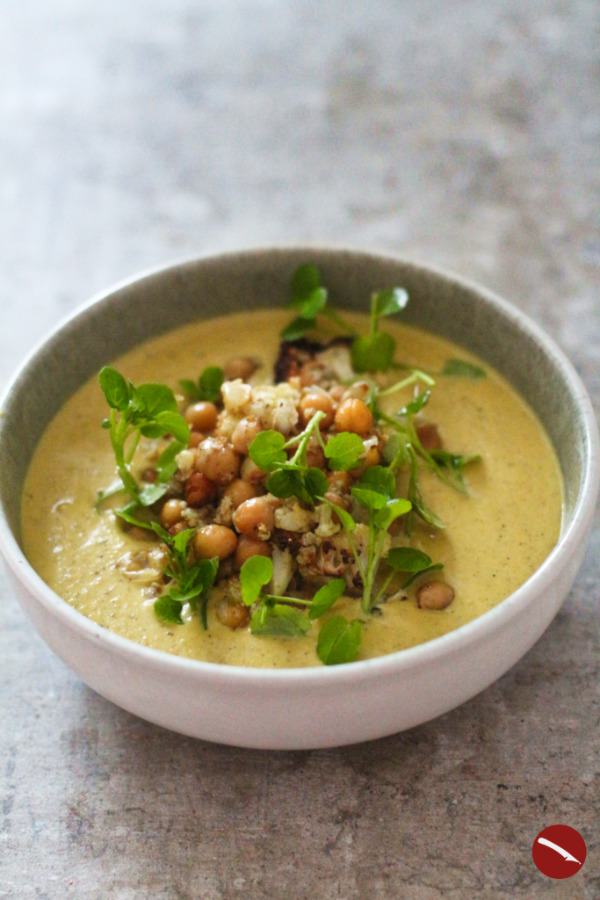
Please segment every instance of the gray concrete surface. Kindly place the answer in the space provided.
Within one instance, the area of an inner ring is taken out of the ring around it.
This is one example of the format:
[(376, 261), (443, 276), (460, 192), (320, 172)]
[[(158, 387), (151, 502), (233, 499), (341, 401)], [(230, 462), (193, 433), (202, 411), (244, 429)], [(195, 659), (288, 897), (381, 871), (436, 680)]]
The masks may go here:
[[(147, 266), (229, 248), (309, 241), (387, 249), (473, 277), (508, 297), (545, 327), (571, 357), (599, 409), (600, 393), (598, 24), (600, 7), (594, 0), (520, 2), (516, 0), (341, 3), (292, 0), (23, 0), (1, 4), (0, 27), (0, 384), (49, 328), (95, 292)], [(0, 897), (151, 900), (283, 898), (343, 900), (505, 900), (555, 897), (592, 900), (600, 896), (599, 626), (600, 534), (598, 522), (581, 573), (560, 614), (536, 647), (501, 681), (460, 709), (408, 733), (345, 749), (291, 753), (249, 752), (188, 740), (137, 720), (93, 694), (41, 643), (3, 582), (0, 645)], [(589, 856), (579, 875), (562, 882), (543, 877), (532, 864), (531, 845), (540, 829), (558, 821), (582, 831)]]

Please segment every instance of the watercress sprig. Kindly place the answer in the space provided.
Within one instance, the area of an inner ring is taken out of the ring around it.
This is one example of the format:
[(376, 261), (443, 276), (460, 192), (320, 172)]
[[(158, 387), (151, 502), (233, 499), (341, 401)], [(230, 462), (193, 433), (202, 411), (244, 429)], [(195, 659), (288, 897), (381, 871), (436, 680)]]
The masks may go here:
[(196, 382), (190, 379), (181, 379), (178, 383), (188, 398), (194, 401), (209, 401), (215, 403), (219, 401), (221, 394), (221, 388), (225, 379), (224, 370), (218, 366), (208, 366), (202, 372)]
[(353, 533), (357, 527), (355, 519), (345, 510), (327, 500), (334, 509), (345, 531), (363, 586), (361, 606), (364, 613), (370, 613), (374, 607), (377, 599), (374, 592), (380, 561), (386, 547), (389, 528), (396, 519), (407, 514), (411, 508), (411, 503), (406, 499), (397, 497), (395, 476), (389, 467), (378, 465), (366, 469), (362, 476), (351, 489), (352, 498), (367, 512), (368, 522), (368, 537), (365, 548), (359, 553)]
[[(323, 470), (317, 467), (310, 467), (307, 462), (308, 445), (312, 436), (316, 435), (318, 441), (324, 446), (320, 433), (319, 423), (326, 413), (317, 410), (302, 432), (286, 441), (285, 437), (277, 430), (267, 430), (259, 433), (250, 444), (248, 452), (251, 459), (262, 471), (270, 473), (266, 483), (267, 489), (275, 496), (282, 498), (295, 496), (313, 507), (318, 497), (328, 490), (327, 478)], [(286, 451), (295, 448), (293, 455), (289, 459)]]
[(427, 450), (422, 444), (414, 420), (415, 415), (421, 411), (428, 403), (431, 395), (431, 390), (427, 389), (395, 413), (394, 417), (384, 416), (386, 423), (398, 432), (403, 434), (412, 447), (416, 455), (444, 482), (462, 494), (466, 494), (466, 487), (463, 476), (463, 470), (468, 464), (480, 461), (481, 457), (477, 454), (456, 454), (443, 449), (437, 449)]
[(291, 297), (288, 306), (297, 313), (297, 317), (284, 328), (281, 333), (282, 339), (289, 341), (298, 340), (314, 329), (317, 324), (317, 318), (320, 313), (332, 320), (346, 333), (356, 337), (359, 333), (341, 317), (329, 304), (329, 294), (327, 289), (322, 283), (320, 270), (314, 263), (308, 263), (299, 267), (294, 271), (291, 281)]
[(154, 609), (159, 619), (165, 623), (184, 624), (181, 615), (184, 603), (189, 603), (192, 610), (196, 611), (199, 605), (200, 619), (205, 630), (207, 626), (207, 607), (209, 591), (213, 584), (217, 573), (219, 562), (218, 557), (191, 561), (190, 544), (196, 529), (186, 529), (173, 536), (157, 523), (152, 523), (152, 528), (164, 543), (167, 549), (168, 561), (164, 571), (166, 576), (174, 581), (172, 586), (154, 602)]
[(352, 343), (351, 352), (351, 358), (354, 369), (358, 372), (368, 372), (387, 371), (392, 365), (396, 344), (395, 340), (389, 333), (379, 330), (380, 320), (403, 310), (408, 302), (408, 293), (402, 288), (394, 287), (374, 292), (371, 297), (370, 312), (370, 329), (368, 335), (356, 337)]
[[(331, 609), (344, 592), (346, 585), (342, 578), (334, 578), (318, 589), (311, 600), (281, 595), (273, 595), (263, 590), (273, 578), (273, 564), (270, 558), (257, 555), (246, 560), (240, 570), (240, 582), (243, 602), (246, 606), (253, 607), (250, 623), (250, 631), (257, 636), (298, 637), (310, 631), (311, 621), (319, 618)], [(357, 657), (361, 646), (362, 624), (360, 620), (347, 621), (341, 614), (326, 621), (321, 628), (317, 642), (317, 655), (324, 664), (328, 665), (354, 661)]]
[(319, 267), (310, 263), (299, 267), (292, 275), (290, 308), (297, 312), (297, 317), (284, 328), (281, 335), (284, 340), (291, 341), (297, 340), (316, 328), (319, 315), (325, 316), (332, 320), (347, 334), (352, 338), (351, 357), (356, 372), (370, 372), (387, 371), (392, 365), (395, 349), (395, 340), (389, 333), (380, 331), (379, 324), (381, 319), (401, 311), (408, 303), (408, 295), (403, 288), (393, 287), (377, 291), (372, 294), (370, 304), (370, 327), (368, 335), (363, 336), (338, 313), (330, 304), (328, 290), (323, 286)]
[[(169, 480), (176, 470), (176, 455), (188, 445), (190, 437), (189, 425), (179, 411), (173, 391), (164, 384), (143, 384), (136, 387), (111, 366), (106, 366), (99, 372), (99, 383), (110, 409), (109, 417), (101, 424), (109, 433), (121, 484), (101, 494), (100, 500), (106, 499), (108, 495), (124, 489), (139, 506), (150, 506), (166, 492)], [(160, 456), (156, 465), (158, 477), (156, 482), (143, 488), (139, 485), (131, 470), (131, 463), (141, 436), (157, 439), (169, 435), (173, 439)]]
[[(349, 513), (334, 504), (330, 504), (337, 514), (344, 529), (363, 584), (362, 608), (365, 613), (372, 612), (383, 598), (393, 577), (400, 572), (409, 576), (401, 584), (403, 589), (409, 586), (418, 576), (443, 568), (443, 563), (436, 563), (424, 552), (408, 547), (397, 547), (389, 549), (385, 552), (389, 527), (398, 517), (410, 515), (412, 508), (411, 500), (395, 497), (395, 479), (392, 468), (377, 466), (366, 470), (351, 492), (358, 504), (368, 511), (368, 542), (366, 556), (359, 552), (353, 536), (357, 523)], [(383, 562), (390, 570), (380, 582), (380, 567)]]

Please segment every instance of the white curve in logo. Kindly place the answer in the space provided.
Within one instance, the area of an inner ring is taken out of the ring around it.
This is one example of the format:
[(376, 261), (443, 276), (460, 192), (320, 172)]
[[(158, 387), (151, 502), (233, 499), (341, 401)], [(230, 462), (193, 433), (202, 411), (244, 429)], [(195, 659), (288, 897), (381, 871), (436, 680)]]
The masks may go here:
[(577, 864), (582, 865), (582, 864), (579, 860), (563, 848), (549, 840), (543, 837), (538, 837), (537, 841), (541, 844), (546, 846), (553, 850), (562, 856), (566, 861), (579, 863)]

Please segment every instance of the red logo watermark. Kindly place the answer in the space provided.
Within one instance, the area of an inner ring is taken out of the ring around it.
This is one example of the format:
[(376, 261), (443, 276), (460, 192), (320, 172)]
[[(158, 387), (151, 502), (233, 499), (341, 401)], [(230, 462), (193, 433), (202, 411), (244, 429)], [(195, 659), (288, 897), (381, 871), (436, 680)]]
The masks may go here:
[(580, 871), (586, 859), (587, 849), (584, 839), (575, 829), (566, 825), (558, 824), (547, 827), (538, 834), (534, 841), (532, 848), (533, 861), (540, 872), (553, 879), (562, 879), (570, 877)]

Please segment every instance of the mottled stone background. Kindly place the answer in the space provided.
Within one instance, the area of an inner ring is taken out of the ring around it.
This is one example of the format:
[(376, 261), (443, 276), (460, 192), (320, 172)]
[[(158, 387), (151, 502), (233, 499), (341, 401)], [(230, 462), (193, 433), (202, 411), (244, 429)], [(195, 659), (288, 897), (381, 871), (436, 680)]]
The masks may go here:
[[(304, 0), (8, 0), (0, 11), (0, 383), (49, 328), (92, 294), (144, 267), (219, 250), (276, 243), (321, 242), (390, 250), (473, 277), (509, 298), (544, 326), (567, 352), (600, 407), (599, 50), (600, 7), (595, 0), (454, 0), (339, 2)], [(599, 624), (600, 530), (596, 527), (581, 573), (560, 615), (526, 658), (486, 693), (437, 721), (385, 740), (338, 750), (286, 753), (248, 752), (185, 739), (133, 718), (92, 693), (44, 647), (3, 583), (0, 675), (0, 897), (147, 900), (297, 898), (301, 900), (506, 900), (554, 897), (593, 900), (600, 896)], [(557, 821), (577, 827), (588, 843), (588, 862), (574, 879), (553, 882), (538, 873), (531, 860), (531, 842), (542, 828)]]

